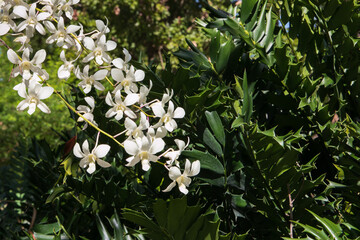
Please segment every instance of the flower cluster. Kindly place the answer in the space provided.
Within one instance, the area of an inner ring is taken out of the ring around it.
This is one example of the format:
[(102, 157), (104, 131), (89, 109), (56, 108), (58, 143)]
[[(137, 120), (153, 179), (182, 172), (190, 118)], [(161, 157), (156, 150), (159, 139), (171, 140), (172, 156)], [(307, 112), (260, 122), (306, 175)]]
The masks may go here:
[[(179, 190), (186, 195), (191, 181), (190, 177), (197, 175), (201, 169), (199, 160), (192, 162), (186, 159), (184, 172), (181, 174), (179, 159), (182, 151), (190, 144), (178, 139), (173, 140), (179, 149), (167, 148), (164, 139), (178, 128), (177, 120), (184, 118), (185, 112), (182, 107), (176, 107), (172, 100), (173, 90), (166, 89), (161, 99), (150, 99), (149, 95), (153, 83), (149, 80), (149, 85), (144, 84), (145, 72), (134, 67), (130, 62), (132, 58), (127, 50), (123, 49), (124, 58), (118, 58), (112, 59), (109, 53), (117, 47), (116, 42), (107, 39), (106, 35), (111, 31), (102, 20), (96, 20), (97, 29), (85, 34), (81, 25), (67, 25), (68, 19), (72, 19), (73, 10), (72, 6), (80, 0), (42, 0), (30, 4), (22, 0), (2, 0), (0, 4), (0, 35), (11, 34), (16, 35), (15, 41), (22, 45), (16, 52), (9, 48), (7, 54), (9, 61), (15, 65), (13, 76), (21, 76), (22, 82), (14, 87), (19, 96), (26, 99), (18, 104), (17, 109), (22, 111), (28, 108), (28, 114), (34, 114), (36, 107), (49, 114), (50, 110), (42, 100), (51, 96), (54, 90), (48, 82), (49, 74), (41, 67), (46, 58), (46, 51), (42, 49), (37, 51), (32, 58), (33, 49), (30, 43), (35, 34), (49, 35), (46, 39), (46, 44), (53, 44), (63, 49), (59, 57), (63, 63), (57, 71), (59, 80), (66, 80), (73, 76), (79, 80), (78, 85), (86, 95), (84, 99), (87, 105), (80, 105), (72, 110), (79, 115), (78, 122), (85, 122), (82, 128), (84, 130), (90, 125), (99, 131), (95, 146), (90, 152), (88, 139), (84, 141), (81, 148), (77, 142), (73, 150), (75, 157), (82, 158), (79, 165), (91, 174), (96, 170), (96, 164), (104, 168), (112, 166), (102, 159), (110, 152), (110, 146), (106, 144), (98, 144), (99, 135), (102, 131), (98, 125), (93, 112), (96, 107), (95, 99), (91, 95), (96, 93), (105, 96), (105, 102), (108, 108), (105, 114), (106, 118), (122, 122), (124, 127), (119, 133), (112, 135), (112, 139), (119, 142), (115, 139), (122, 136), (121, 145), (129, 156), (126, 160), (126, 166), (132, 167), (139, 163), (143, 171), (148, 171), (153, 163), (161, 163), (169, 172), (169, 178), (174, 181), (163, 191), (170, 191), (178, 182)], [(104, 93), (106, 86), (106, 81), (111, 84), (112, 90)], [(71, 51), (72, 60), (66, 55)]]

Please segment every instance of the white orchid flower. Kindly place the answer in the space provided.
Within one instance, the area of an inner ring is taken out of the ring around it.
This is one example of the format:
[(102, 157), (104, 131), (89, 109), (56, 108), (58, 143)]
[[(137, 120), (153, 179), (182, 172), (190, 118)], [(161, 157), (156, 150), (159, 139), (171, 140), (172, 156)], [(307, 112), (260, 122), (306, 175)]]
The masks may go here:
[(124, 144), (124, 148), (127, 153), (132, 156), (125, 160), (129, 163), (125, 165), (128, 166), (133, 166), (140, 162), (141, 162), (143, 171), (148, 171), (150, 168), (150, 162), (155, 162), (159, 159), (158, 158), (155, 154), (163, 150), (165, 146), (165, 142), (160, 138), (156, 139), (153, 141), (150, 140), (152, 139), (145, 136), (141, 138), (137, 138), (134, 142), (134, 140), (125, 140)]
[(104, 79), (106, 76), (108, 72), (108, 70), (104, 69), (97, 71), (94, 75), (90, 75), (89, 77), (89, 65), (86, 65), (83, 70), (83, 73), (80, 72), (79, 68), (75, 71), (76, 77), (83, 80), (77, 85), (84, 89), (84, 91), (86, 94), (90, 92), (93, 85), (94, 85), (95, 88), (101, 91), (105, 90), (105, 88), (99, 81)]
[(55, 12), (58, 10), (59, 10), (64, 2), (64, 0), (40, 0), (39, 4), (44, 5), (42, 9), (42, 11), (44, 11), (48, 12), (56, 18), (60, 17), (59, 16), (59, 14)]
[(128, 94), (125, 98), (123, 102), (122, 100), (121, 91), (117, 91), (115, 95), (115, 102), (114, 102), (110, 93), (111, 92), (108, 92), (105, 100), (108, 105), (112, 107), (112, 108), (107, 111), (105, 115), (108, 119), (114, 116), (116, 120), (120, 120), (122, 119), (124, 114), (129, 117), (132, 118), (136, 118), (136, 114), (128, 107), (134, 104), (138, 101), (139, 97), (137, 94)]
[(163, 108), (167, 102), (168, 103), (171, 99), (174, 93), (172, 88), (171, 91), (168, 89), (166, 89), (166, 93), (164, 93), (161, 101)]
[(25, 7), (27, 9), (30, 7), (28, 3), (27, 5), (26, 1), (25, 3), (24, 0), (8, 0), (7, 2), (9, 3), (16, 8), (19, 7)]
[(168, 165), (172, 165), (175, 161), (175, 165), (179, 167), (179, 162), (177, 161), (179, 157), (180, 156), (182, 151), (189, 145), (189, 140), (188, 143), (186, 143), (183, 141), (178, 139), (176, 139), (174, 140), (179, 150), (175, 150), (177, 151), (171, 150), (167, 152), (167, 153), (163, 155), (164, 157), (170, 159), (166, 162)]
[(153, 141), (158, 138), (164, 138), (167, 134), (168, 132), (164, 126), (161, 126), (155, 130), (154, 128), (150, 126), (148, 129), (147, 134), (147, 136), (151, 138), (152, 140)]
[(71, 61), (67, 61), (64, 50), (60, 54), (60, 59), (65, 63), (59, 67), (58, 71), (58, 75), (59, 79), (63, 79), (67, 80), (70, 77), (71, 73), (73, 70), (75, 68), (73, 62), (76, 60)]
[(26, 49), (30, 52), (33, 52), (33, 50), (30, 44), (31, 37), (28, 36), (24, 34), (23, 34), (19, 36), (14, 39), (14, 42), (17, 42), (21, 44), (21, 46), (18, 51), (18, 52), (25, 51)]
[(34, 73), (31, 78), (27, 80), (23, 78), (21, 83), (18, 84), (13, 87), (13, 90), (19, 91), (21, 85), (25, 85), (25, 88), (28, 88), (30, 84), (42, 84), (40, 83), (44, 80), (48, 80), (49, 79), (49, 75), (43, 68), (42, 71), (43, 72), (40, 76), (38, 73)]
[(37, 51), (32, 60), (30, 60), (30, 51), (29, 49), (25, 49), (22, 55), (22, 60), (20, 60), (20, 59), (16, 53), (11, 49), (10, 48), (7, 52), (7, 56), (10, 62), (17, 65), (19, 65), (14, 68), (13, 73), (14, 78), (20, 74), (21, 74), (24, 79), (26, 80), (30, 79), (32, 75), (30, 71), (35, 72), (42, 76), (43, 72), (41, 68), (41, 63), (45, 61), (46, 55), (46, 51), (42, 49), (42, 50)]
[(200, 171), (200, 161), (198, 160), (194, 161), (191, 165), (190, 160), (186, 159), (185, 168), (183, 174), (181, 174), (181, 172), (179, 168), (174, 166), (169, 169), (169, 178), (174, 181), (167, 187), (167, 188), (162, 191), (164, 192), (168, 192), (172, 190), (176, 185), (177, 182), (179, 189), (182, 193), (186, 195), (188, 191), (187, 187), (190, 185), (191, 181), (190, 177), (197, 175)]
[(40, 22), (50, 17), (50, 13), (46, 12), (41, 12), (43, 13), (36, 14), (36, 3), (34, 3), (30, 5), (29, 11), (27, 14), (26, 8), (21, 7), (17, 8), (14, 8), (13, 13), (18, 16), (26, 20), (20, 23), (17, 27), (17, 31), (21, 32), (22, 31), (26, 28), (26, 35), (30, 37), (32, 37), (36, 29), (41, 35), (45, 35), (46, 33), (45, 29)]
[(26, 88), (25, 84), (20, 85), (18, 91), (19, 96), (20, 96), (26, 99), (22, 101), (17, 105), (17, 110), (22, 111), (29, 107), (28, 114), (31, 114), (30, 115), (34, 113), (37, 106), (42, 112), (50, 114), (49, 113), (51, 112), (47, 105), (40, 100), (42, 100), (47, 98), (50, 97), (54, 90), (52, 87), (42, 87), (41, 84), (35, 83), (31, 83), (33, 84), (30, 84), (28, 89), (28, 93), (26, 92)]
[(100, 65), (101, 65), (105, 62), (108, 63), (112, 62), (110, 56), (105, 52), (114, 50), (116, 47), (116, 42), (110, 40), (106, 41), (106, 39), (105, 35), (101, 35), (97, 40), (96, 42), (90, 37), (85, 37), (83, 40), (84, 45), (87, 49), (91, 51), (83, 60), (85, 63), (90, 61), (95, 58), (96, 63)]
[(74, 45), (76, 44), (70, 35), (74, 33), (80, 29), (80, 26), (70, 25), (65, 29), (64, 22), (64, 18), (60, 17), (57, 24), (57, 29), (54, 25), (54, 24), (49, 21), (45, 21), (44, 24), (45, 26), (52, 35), (51, 36), (47, 38), (46, 42), (47, 44), (51, 44), (55, 42), (56, 40), (56, 45), (59, 47), (64, 47), (62, 48), (68, 49)]
[(61, 4), (59, 15), (62, 15), (62, 12), (65, 12), (65, 16), (69, 19), (72, 20), (73, 15), (74, 13), (74, 9), (73, 11), (72, 5), (74, 5), (80, 2), (80, 0), (68, 0), (68, 1)]
[[(85, 97), (84, 99), (86, 102), (90, 107), (90, 109), (88, 106), (84, 105), (79, 105), (77, 108), (78, 112), (82, 114), (82, 116), (92, 123), (97, 126), (97, 124), (94, 120), (94, 118), (93, 111), (95, 107), (95, 101), (93, 97)], [(76, 120), (79, 122), (84, 122), (85, 120), (81, 117), (80, 117)], [(88, 123), (86, 122), (82, 129), (83, 130), (84, 130), (88, 127)]]
[(124, 124), (126, 129), (126, 131), (125, 135), (131, 137), (135, 139), (138, 138), (142, 138), (144, 135), (143, 130), (144, 130), (148, 129), (150, 124), (146, 116), (142, 111), (140, 114), (141, 116), (140, 121), (138, 126), (134, 121), (127, 117), (125, 120)]
[(139, 105), (142, 106), (146, 105), (147, 97), (152, 87), (152, 82), (150, 79), (149, 83), (150, 81), (149, 86), (149, 88), (144, 85), (141, 86), (139, 92)]
[(74, 147), (73, 152), (76, 157), (81, 158), (79, 165), (82, 168), (87, 168), (87, 173), (92, 174), (96, 169), (96, 163), (100, 166), (104, 168), (107, 168), (111, 166), (111, 164), (101, 159), (102, 158), (106, 156), (110, 149), (110, 146), (106, 144), (95, 145), (94, 149), (90, 152), (89, 149), (89, 144), (87, 140), (85, 140), (82, 145), (82, 151), (79, 144), (80, 143), (76, 143)]
[(14, 16), (9, 14), (9, 11), (12, 6), (13, 5), (8, 4), (3, 7), (1, 7), (0, 16), (0, 36), (2, 36), (8, 33), (10, 29), (14, 29), (13, 30), (16, 28), (16, 24), (15, 23), (12, 19), (14, 18)]
[(132, 57), (131, 56), (127, 49), (125, 49), (124, 47), (123, 52), (125, 56), (125, 60), (124, 60), (121, 58), (117, 58), (112, 61), (113, 65), (117, 68), (126, 72), (129, 70), (129, 63)]
[(151, 105), (152, 110), (156, 117), (159, 117), (160, 119), (158, 123), (154, 125), (154, 128), (160, 127), (164, 124), (165, 128), (170, 132), (177, 128), (177, 124), (175, 120), (173, 119), (180, 119), (184, 117), (185, 116), (185, 112), (183, 108), (179, 107), (177, 107), (174, 111), (174, 105), (172, 101), (169, 101), (168, 108), (167, 112), (165, 112), (161, 102), (158, 102)]
[(110, 32), (110, 30), (105, 23), (101, 20), (96, 20), (95, 23), (96, 21), (96, 26), (98, 30), (97, 32), (91, 35), (91, 38), (96, 39), (103, 34), (106, 34)]
[(132, 93), (137, 93), (138, 91), (138, 87), (136, 83), (141, 81), (144, 79), (145, 75), (144, 71), (140, 70), (135, 70), (133, 66), (131, 66), (129, 71), (124, 75), (124, 71), (116, 68), (111, 69), (111, 75), (114, 80), (118, 82), (118, 84), (114, 90), (113, 89), (113, 93), (118, 91), (124, 89), (125, 92), (129, 94)]

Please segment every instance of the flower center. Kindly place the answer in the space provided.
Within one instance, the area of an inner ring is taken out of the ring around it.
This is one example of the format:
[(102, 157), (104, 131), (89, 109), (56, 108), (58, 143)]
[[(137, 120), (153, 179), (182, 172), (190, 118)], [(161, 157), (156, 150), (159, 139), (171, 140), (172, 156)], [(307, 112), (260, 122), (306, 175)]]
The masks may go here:
[(170, 118), (169, 114), (165, 114), (162, 118), (161, 120), (163, 120), (161, 121), (166, 123), (170, 121), (171, 120), (171, 116)]
[(132, 132), (132, 136), (135, 138), (137, 138), (141, 136), (139, 135), (143, 132), (138, 128), (137, 128)]
[(32, 64), (28, 61), (23, 61), (25, 62), (22, 62), (21, 66), (23, 70), (29, 70), (31, 65)]
[(35, 97), (31, 97), (29, 101), (29, 104), (33, 104), (33, 103), (37, 105), (38, 101), (39, 100)]
[(66, 66), (64, 66), (67, 70), (72, 71), (74, 69), (74, 65), (73, 64), (68, 62), (68, 63), (63, 64)]
[(123, 87), (127, 87), (131, 85), (131, 81), (129, 81), (129, 80), (125, 78), (121, 83), (121, 84)]
[(94, 51), (94, 55), (97, 56), (101, 56), (102, 55), (102, 51), (101, 48), (96, 48)]
[(58, 40), (63, 40), (64, 39), (66, 35), (63, 31), (59, 31), (58, 34)]
[(90, 154), (88, 155), (89, 163), (96, 162), (96, 156), (94, 154)]
[(118, 104), (116, 107), (117, 112), (118, 111), (123, 111), (121, 112), (125, 111), (126, 108), (127, 107), (122, 104)]
[(91, 77), (87, 77), (85, 80), (86, 84), (92, 85), (94, 82), (94, 81)]
[(148, 152), (144, 151), (140, 153), (139, 156), (141, 160), (149, 159)]
[(27, 20), (28, 24), (28, 25), (35, 26), (37, 22), (37, 20), (33, 18), (30, 18)]
[(5, 15), (1, 17), (0, 22), (4, 23), (8, 23), (10, 19), (7, 15)]

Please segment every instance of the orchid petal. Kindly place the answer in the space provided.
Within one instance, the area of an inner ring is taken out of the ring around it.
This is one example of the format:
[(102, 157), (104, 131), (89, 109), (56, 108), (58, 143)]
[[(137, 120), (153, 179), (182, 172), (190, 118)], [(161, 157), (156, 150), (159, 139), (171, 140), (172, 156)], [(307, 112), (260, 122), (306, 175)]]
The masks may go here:
[(110, 146), (106, 144), (100, 144), (102, 145), (98, 145), (94, 151), (94, 153), (98, 158), (102, 158), (105, 157), (110, 150)]

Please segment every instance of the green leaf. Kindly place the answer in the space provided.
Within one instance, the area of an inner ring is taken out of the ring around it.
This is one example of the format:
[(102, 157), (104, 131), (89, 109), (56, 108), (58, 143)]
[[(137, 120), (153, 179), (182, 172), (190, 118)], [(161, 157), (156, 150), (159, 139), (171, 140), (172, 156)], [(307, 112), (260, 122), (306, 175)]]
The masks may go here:
[(104, 225), (99, 216), (100, 215), (96, 215), (96, 221), (99, 232), (101, 236), (102, 240), (110, 240), (112, 239), (111, 236)]
[(123, 214), (122, 214), (125, 219), (130, 221), (141, 226), (151, 229), (154, 231), (161, 231), (158, 226), (153, 222), (151, 218), (148, 217), (143, 213), (138, 212), (134, 210), (125, 208), (124, 210), (123, 208)]
[(247, 1), (242, 1), (240, 16), (240, 21), (244, 23), (248, 18), (251, 14), (252, 11), (254, 7), (257, 2), (257, 0), (245, 0)]
[(47, 204), (52, 202), (56, 197), (62, 193), (66, 192), (65, 191), (65, 187), (63, 186), (58, 186), (60, 187), (56, 187), (48, 197), (49, 198), (47, 198), (45, 203)]
[(166, 202), (162, 199), (158, 199), (153, 205), (153, 209), (155, 217), (159, 225), (165, 228), (166, 228), (167, 224), (167, 211), (168, 211)]
[(38, 233), (45, 234), (51, 234), (59, 232), (61, 229), (61, 227), (59, 223), (57, 222), (49, 224), (38, 224), (34, 226), (33, 231)]
[(261, 11), (258, 20), (256, 28), (252, 31), (254, 40), (257, 42), (259, 42), (265, 33), (265, 27), (266, 29), (265, 20), (265, 13), (267, 2), (266, 0), (265, 3), (264, 3)]
[(198, 177), (198, 179), (199, 179), (210, 184), (214, 186), (220, 187), (224, 187), (225, 183), (225, 179), (223, 176), (215, 179), (203, 178)]
[(274, 34), (273, 36), (276, 20), (272, 18), (272, 7), (271, 7), (266, 15), (266, 22), (267, 20), (266, 27), (265, 35), (263, 38), (260, 43), (261, 46), (264, 47), (266, 52), (268, 52), (272, 46), (274, 41)]
[(206, 111), (205, 114), (206, 117), (209, 125), (216, 138), (220, 143), (223, 146), (225, 146), (225, 133), (223, 125), (219, 116), (217, 112), (215, 111), (211, 111), (213, 112)]
[(210, 147), (210, 149), (214, 151), (218, 156), (222, 156), (223, 154), (221, 146), (216, 140), (214, 136), (212, 134), (208, 128), (206, 128), (203, 134), (203, 140), (206, 145)]
[(210, 48), (209, 54), (212, 62), (214, 63), (218, 62), (217, 61), (220, 45), (220, 31), (217, 31), (216, 35), (211, 39)]
[(253, 101), (250, 90), (248, 87), (247, 76), (246, 70), (245, 72), (244, 70), (243, 85), (242, 87), (244, 94), (242, 113), (245, 117), (245, 122), (248, 123), (250, 122), (251, 114), (252, 116), (253, 106)]
[(167, 219), (167, 228), (168, 232), (172, 235), (175, 235), (181, 223), (181, 220), (184, 215), (186, 211), (187, 205), (187, 199), (188, 198), (184, 197), (180, 199), (175, 199), (170, 202), (168, 210)]
[(182, 152), (182, 155), (192, 158), (196, 160), (200, 160), (201, 166), (201, 168), (203, 168), (214, 172), (222, 175), (223, 173), (224, 175), (224, 168), (220, 161), (215, 157), (208, 153), (206, 153), (196, 150), (194, 150), (190, 151), (186, 150)]
[(227, 66), (229, 57), (231, 53), (235, 46), (232, 40), (230, 40), (225, 43), (221, 44), (220, 48), (219, 49), (219, 54), (217, 58), (217, 61), (215, 66), (217, 73), (221, 73), (225, 68)]
[(335, 240), (339, 240), (341, 239), (340, 237), (342, 233), (342, 229), (341, 226), (334, 223), (326, 218), (323, 218), (319, 216), (313, 212), (309, 210), (306, 211), (310, 212), (313, 215), (318, 222), (320, 222), (327, 231)]
[(114, 239), (117, 240), (123, 240), (125, 235), (125, 234), (118, 215), (116, 209), (115, 212), (111, 218), (109, 219), (108, 220), (111, 226), (114, 230)]
[(295, 223), (298, 225), (299, 225), (304, 228), (304, 232), (306, 232), (310, 234), (318, 239), (328, 240), (329, 238), (323, 230), (320, 230), (311, 226), (302, 224), (298, 222)]

